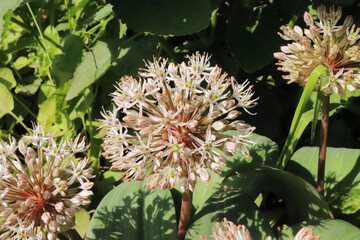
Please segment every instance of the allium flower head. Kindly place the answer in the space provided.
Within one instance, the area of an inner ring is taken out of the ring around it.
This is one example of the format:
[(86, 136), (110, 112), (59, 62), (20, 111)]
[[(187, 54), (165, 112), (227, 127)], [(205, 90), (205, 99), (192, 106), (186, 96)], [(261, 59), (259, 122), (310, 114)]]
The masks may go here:
[[(176, 65), (172, 63), (168, 64), (166, 59), (156, 59), (152, 62), (146, 62), (146, 69), (140, 69), (138, 81), (131, 77), (122, 78), (116, 87), (116, 91), (112, 94), (114, 106), (112, 111), (103, 111), (102, 127), (106, 130), (106, 135), (103, 139), (104, 156), (112, 161), (112, 169), (117, 170), (127, 169), (125, 180), (139, 180), (146, 179), (149, 189), (159, 186), (163, 189), (172, 188), (178, 181), (183, 192), (189, 189), (193, 191), (198, 177), (206, 183), (210, 178), (208, 168), (217, 173), (221, 173), (221, 168), (225, 163), (225, 158), (214, 149), (218, 148), (229, 154), (234, 154), (235, 150), (240, 149), (246, 155), (248, 145), (252, 143), (247, 137), (251, 134), (254, 128), (236, 119), (240, 113), (237, 109), (242, 108), (246, 111), (256, 105), (256, 99), (251, 99), (253, 92), (247, 81), (240, 86), (233, 77), (229, 78), (218, 66), (210, 67), (209, 55), (197, 53), (188, 57), (188, 63), (183, 63)], [(233, 136), (224, 135), (223, 131), (232, 129), (237, 130), (237, 134)], [(122, 113), (126, 115), (121, 118)]]
[(342, 15), (341, 7), (335, 8), (333, 5), (328, 12), (325, 6), (319, 6), (317, 10), (318, 21), (314, 21), (312, 16), (306, 11), (304, 15), (304, 20), (309, 28), (303, 30), (298, 26), (293, 27), (287, 26), (280, 27), (283, 33), (278, 34), (285, 40), (293, 42), (281, 47), (281, 52), (273, 54), (278, 60), (279, 70), (290, 73), (282, 77), (290, 82), (296, 82), (302, 86), (306, 85), (309, 76), (316, 67), (321, 64), (327, 68), (330, 74), (326, 78), (326, 84), (322, 87), (322, 91), (328, 96), (334, 92), (343, 97), (345, 90), (353, 91), (360, 88), (360, 50), (358, 44), (360, 28), (356, 28), (353, 24), (353, 17), (347, 16), (341, 26), (338, 23)]
[(81, 139), (79, 134), (74, 140), (66, 141), (62, 139), (58, 144), (51, 133), (46, 135), (42, 125), (33, 125), (33, 136), (25, 136), (16, 144), (15, 138), (9, 137), (9, 143), (0, 139), (0, 166), (1, 170), (0, 191), (0, 217), (5, 219), (0, 224), (0, 239), (45, 239), (56, 240), (56, 234), (74, 226), (74, 214), (81, 210), (80, 205), (85, 205), (89, 203), (89, 198), (92, 194), (91, 188), (93, 184), (87, 179), (92, 178), (92, 169), (86, 167), (88, 158), (76, 158), (75, 154), (86, 150), (85, 139)]
[[(221, 224), (218, 222), (215, 223), (216, 228), (217, 229), (213, 231), (213, 236), (212, 234), (213, 239), (218, 240), (250, 240), (252, 239), (250, 233), (247, 228), (243, 225), (240, 225), (236, 226), (233, 222), (229, 221), (225, 218), (224, 218)], [(202, 236), (201, 235), (201, 240), (206, 240), (206, 237)]]

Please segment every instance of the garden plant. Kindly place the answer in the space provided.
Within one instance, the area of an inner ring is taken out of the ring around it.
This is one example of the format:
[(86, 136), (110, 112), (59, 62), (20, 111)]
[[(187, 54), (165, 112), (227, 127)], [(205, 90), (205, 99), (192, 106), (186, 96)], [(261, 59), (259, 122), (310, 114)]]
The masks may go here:
[(292, 240), (360, 240), (360, 2), (356, 0), (151, 0), (0, 0), (0, 239), (57, 240), (177, 239)]

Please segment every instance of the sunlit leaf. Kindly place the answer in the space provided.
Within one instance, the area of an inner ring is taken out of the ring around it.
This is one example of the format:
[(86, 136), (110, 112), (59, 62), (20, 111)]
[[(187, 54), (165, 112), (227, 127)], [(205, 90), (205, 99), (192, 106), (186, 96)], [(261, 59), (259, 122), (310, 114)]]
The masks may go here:
[(232, 189), (228, 189), (217, 193), (207, 200), (202, 208), (197, 211), (193, 217), (193, 219), (186, 236), (186, 239), (197, 240), (203, 235), (208, 238), (213, 234), (213, 230), (216, 222), (221, 222), (224, 217), (238, 225), (239, 224), (245, 225), (249, 230), (253, 239), (266, 239), (266, 236), (274, 237), (274, 234), (269, 224), (259, 211), (253, 200), (240, 191)]
[(15, 87), (16, 85), (16, 81), (12, 72), (11, 69), (7, 68), (0, 68), (0, 83), (4, 84), (8, 89), (11, 89)]
[(45, 127), (48, 128), (53, 123), (55, 119), (56, 107), (56, 100), (55, 96), (51, 96), (51, 97), (47, 99), (41, 104), (38, 115), (37, 120), (40, 123), (45, 123)]
[[(339, 209), (344, 213), (348, 214), (353, 213), (360, 209), (360, 203), (358, 200), (360, 196), (360, 149), (334, 148), (328, 147), (327, 151), (325, 171), (325, 190), (324, 195), (326, 199), (332, 207)], [(318, 157), (318, 147), (303, 147), (294, 153), (289, 163), (288, 170), (297, 174), (314, 185), (317, 179)]]
[(169, 190), (153, 189), (146, 189), (144, 182), (136, 181), (126, 183), (122, 183), (105, 196), (97, 208), (91, 220), (86, 238), (90, 240), (107, 240), (130, 239), (148, 240), (159, 239), (167, 240), (176, 238), (176, 224), (175, 211), (173, 205), (173, 201)]
[(280, 235), (278, 239), (281, 240), (293, 240), (297, 232), (303, 227), (308, 227), (313, 229), (315, 235), (320, 236), (320, 239), (329, 240), (360, 240), (360, 229), (353, 225), (349, 223), (339, 219), (326, 219), (328, 220), (323, 220), (311, 222), (302, 222), (304, 223), (294, 225), (289, 228), (283, 230)]
[[(3, 28), (5, 23), (10, 20), (11, 16), (12, 15), (6, 15), (7, 12), (12, 11), (19, 7), (27, 1), (23, 0), (14, 0), (10, 1), (6, 0), (0, 0), (0, 7), (1, 5), (0, 12), (0, 42), (2, 41), (3, 33)], [(5, 17), (6, 19), (3, 18)]]
[(113, 8), (111, 4), (107, 4), (104, 6), (95, 13), (95, 14), (81, 22), (81, 24), (86, 25), (94, 24), (95, 23), (107, 17), (113, 13)]
[(73, 35), (67, 35), (62, 41), (62, 53), (55, 56), (53, 60), (53, 65), (51, 71), (51, 73), (56, 82), (57, 87), (63, 87), (65, 83), (73, 77), (75, 70), (77, 66), (81, 60), (83, 47), (83, 43), (80, 37)]
[(1, 97), (0, 106), (0, 118), (1, 118), (6, 114), (12, 112), (12, 111), (14, 108), (14, 102), (13, 97), (11, 93), (8, 89), (4, 84), (0, 83), (0, 99)]
[(72, 80), (71, 86), (66, 96), (66, 100), (70, 100), (74, 98), (80, 94), (84, 89), (88, 87), (105, 74), (105, 73), (110, 67), (113, 60), (118, 56), (119, 37), (119, 33), (120, 27), (114, 23), (114, 31), (105, 36), (102, 40), (98, 40), (94, 47), (89, 51), (86, 52), (83, 57), (81, 63), (77, 67)]
[(80, 235), (80, 236), (84, 237), (87, 231), (88, 226), (90, 222), (90, 213), (83, 209), (82, 210), (76, 213), (75, 216), (75, 227), (74, 227), (76, 230)]
[[(237, 187), (240, 189), (244, 189), (249, 193), (255, 196), (263, 192), (268, 192), (274, 194), (280, 198), (282, 198), (285, 203), (286, 211), (286, 216), (290, 221), (291, 223), (295, 223), (306, 220), (311, 220), (332, 218), (332, 214), (326, 201), (316, 190), (312, 185), (301, 178), (291, 173), (279, 169), (251, 164), (243, 164), (238, 166), (237, 174), (230, 177), (227, 181), (223, 183), (224, 187), (231, 188)], [(249, 192), (252, 188), (253, 193)], [(244, 175), (246, 180), (248, 181), (244, 181)]]

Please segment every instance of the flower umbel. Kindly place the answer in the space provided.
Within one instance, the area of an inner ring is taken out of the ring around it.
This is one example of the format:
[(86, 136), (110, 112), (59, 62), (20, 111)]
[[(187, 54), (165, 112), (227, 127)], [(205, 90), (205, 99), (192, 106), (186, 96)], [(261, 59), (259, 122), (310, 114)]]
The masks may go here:
[(284, 26), (280, 28), (283, 33), (278, 34), (285, 40), (294, 42), (281, 47), (281, 52), (273, 54), (278, 60), (279, 70), (290, 73), (282, 77), (290, 82), (296, 82), (302, 86), (306, 85), (309, 76), (316, 67), (321, 64), (327, 68), (329, 72), (329, 76), (324, 76), (326, 83), (321, 89), (327, 96), (334, 92), (342, 96), (345, 94), (345, 90), (353, 91), (360, 88), (360, 49), (357, 43), (360, 37), (360, 28), (355, 27), (352, 16), (347, 16), (342, 25), (337, 25), (342, 15), (341, 7), (335, 8), (333, 5), (328, 12), (325, 6), (319, 6), (317, 10), (318, 21), (314, 21), (312, 16), (306, 11), (304, 15), (304, 21), (310, 28), (302, 30), (298, 25), (293, 28), (289, 26)]
[[(117, 84), (115, 92), (111, 94), (114, 102), (113, 110), (102, 112), (104, 119), (100, 120), (107, 135), (103, 138), (104, 156), (112, 161), (112, 169), (117, 170), (127, 169), (125, 180), (141, 180), (148, 176), (146, 179), (148, 188), (160, 187), (161, 189), (172, 188), (179, 181), (182, 191), (189, 190), (193, 191), (198, 177), (206, 183), (210, 178), (209, 168), (217, 173), (221, 173), (221, 168), (225, 163), (225, 158), (214, 149), (221, 149), (228, 154), (233, 154), (238, 147), (245, 155), (248, 151), (246, 147), (253, 143), (247, 139), (255, 128), (236, 119), (240, 113), (238, 108), (249, 109), (256, 105), (256, 99), (250, 99), (254, 94), (251, 87), (247, 81), (240, 86), (233, 77), (229, 78), (218, 66), (210, 67), (209, 55), (197, 53), (188, 57), (189, 62), (176, 65), (172, 63), (168, 64), (166, 59), (154, 59), (154, 62), (146, 62), (146, 69), (140, 69), (139, 80), (129, 77), (124, 78)], [(226, 130), (238, 130), (234, 137), (221, 133)], [(124, 113), (124, 118), (119, 117)]]
[(93, 177), (91, 168), (86, 168), (87, 158), (76, 158), (75, 153), (86, 151), (85, 139), (80, 140), (80, 135), (74, 140), (66, 141), (62, 139), (58, 144), (51, 133), (46, 135), (42, 125), (33, 125), (33, 136), (25, 136), (16, 144), (15, 138), (9, 137), (10, 144), (0, 139), (1, 179), (0, 184), (0, 217), (4, 218), (0, 227), (1, 234), (0, 239), (56, 239), (56, 234), (73, 227), (75, 213), (81, 210), (80, 205), (85, 205), (89, 203), (89, 198), (92, 194), (91, 188), (93, 184), (88, 179)]

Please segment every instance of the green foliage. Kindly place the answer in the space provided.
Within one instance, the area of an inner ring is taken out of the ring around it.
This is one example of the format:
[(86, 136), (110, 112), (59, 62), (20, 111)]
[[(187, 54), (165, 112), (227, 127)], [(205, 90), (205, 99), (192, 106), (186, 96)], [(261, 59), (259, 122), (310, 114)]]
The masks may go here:
[(184, 35), (199, 32), (208, 26), (211, 13), (210, 4), (209, 0), (199, 0), (195, 1), (189, 0), (178, 1), (174, 0), (165, 1), (157, 0), (153, 1), (141, 0), (125, 1), (127, 0), (114, 0), (112, 2), (115, 11), (124, 22), (131, 28), (139, 32), (149, 32), (161, 35)]
[(15, 87), (16, 85), (16, 81), (12, 72), (11, 69), (7, 68), (0, 68), (0, 83), (4, 84), (8, 89), (11, 89)]
[[(260, 166), (252, 164), (241, 164), (236, 170), (236, 172), (239, 176), (240, 180), (245, 176), (247, 180), (241, 182), (246, 186), (250, 178), (260, 178), (256, 183), (251, 186), (250, 191), (256, 191), (251, 194), (258, 196), (259, 192), (272, 193), (278, 196), (279, 198), (284, 200), (286, 206), (284, 218), (285, 216), (291, 223), (295, 223), (306, 220), (315, 220), (332, 218), (332, 214), (327, 203), (319, 193), (310, 184), (299, 177), (290, 173), (278, 169), (265, 166)], [(232, 181), (229, 177), (229, 184), (225, 183), (223, 184), (235, 187), (242, 188), (241, 184), (237, 183), (238, 179), (236, 176)], [(248, 175), (245, 173), (251, 173)]]
[[(96, 174), (92, 203), (76, 216), (76, 230), (87, 239), (174, 239), (180, 210), (181, 192), (178, 185), (171, 191), (145, 189), (142, 182), (121, 183), (124, 172), (108, 170), (111, 163), (100, 156), (103, 133), (99, 128), (100, 110), (108, 108), (111, 104), (108, 94), (114, 91), (113, 83), (128, 75), (136, 76), (139, 68), (144, 67), (144, 61), (160, 57), (179, 63), (185, 60), (186, 54), (205, 51), (212, 55), (211, 64), (217, 65), (241, 82), (248, 78), (255, 90), (259, 105), (250, 111), (257, 116), (243, 114), (239, 118), (255, 126), (257, 133), (250, 138), (257, 144), (249, 148), (249, 156), (243, 156), (238, 150), (233, 157), (226, 156), (227, 162), (221, 175), (214, 173), (208, 183), (198, 182), (194, 191), (192, 220), (187, 239), (199, 239), (200, 235), (210, 236), (214, 223), (225, 217), (237, 224), (245, 224), (250, 230), (254, 239), (279, 236), (278, 229), (284, 228), (278, 239), (293, 239), (295, 233), (302, 226), (312, 226), (322, 239), (358, 239), (360, 221), (358, 216), (360, 207), (359, 149), (329, 148), (327, 153), (325, 197), (320, 196), (313, 187), (317, 172), (317, 147), (296, 148), (310, 145), (317, 140), (316, 123), (319, 117), (321, 96), (314, 91), (320, 75), (326, 75), (322, 66), (317, 67), (310, 77), (299, 102), (301, 88), (294, 85), (286, 85), (274, 63), (273, 53), (279, 51), (284, 41), (276, 34), (281, 26), (289, 23), (304, 26), (302, 15), (305, 10), (314, 13), (318, 4), (342, 4), (345, 13), (354, 14), (355, 24), (359, 23), (359, 7), (355, 0), (279, 0), (269, 1), (249, 0), (243, 1), (179, 0), (112, 0), (69, 0), (65, 1), (41, 0), (0, 0), (0, 135), (5, 138), (8, 134), (18, 137), (28, 131), (27, 126), (36, 121), (44, 122), (47, 131), (55, 132), (57, 137), (73, 137), (80, 132), (85, 136), (90, 146), (86, 153)], [(330, 98), (330, 132), (329, 141), (337, 146), (360, 148), (360, 91), (346, 92), (344, 97), (332, 94)], [(358, 227), (337, 219), (332, 217), (345, 219)], [(231, 136), (235, 132), (226, 132)], [(279, 145), (282, 150), (279, 157)]]
[(133, 182), (121, 184), (106, 195), (97, 208), (91, 220), (87, 235), (87, 239), (105, 240), (120, 239), (176, 239), (176, 225), (175, 210), (173, 207), (173, 202), (170, 191), (157, 189), (146, 189), (146, 185), (141, 182)]
[[(359, 196), (360, 198), (360, 175), (358, 170), (360, 162), (360, 149), (332, 148), (327, 148), (327, 155), (325, 173), (325, 198), (330, 205), (332, 207), (343, 213), (348, 214), (354, 213), (360, 209)], [(314, 185), (317, 177), (317, 167), (318, 149), (315, 147), (304, 147), (295, 152), (289, 164), (288, 170), (297, 174)]]
[(218, 192), (208, 199), (201, 208), (197, 210), (193, 217), (193, 221), (186, 236), (186, 239), (196, 240), (200, 238), (201, 234), (209, 238), (212, 234), (215, 222), (221, 222), (225, 216), (229, 220), (237, 223), (246, 225), (254, 239), (264, 239), (268, 236), (274, 237), (274, 234), (269, 223), (265, 219), (262, 215), (252, 199), (237, 189), (231, 189), (220, 192)]
[[(309, 78), (302, 94), (294, 115), (291, 125), (289, 133), (282, 151), (279, 158), (279, 165), (283, 168), (285, 167), (290, 157), (294, 150), (294, 149), (308, 122), (307, 123), (304, 121), (300, 123), (301, 121), (307, 105), (310, 99), (312, 93), (315, 88), (318, 84), (320, 75), (324, 75), (326, 76), (329, 74), (327, 68), (319, 64), (312, 72)], [(318, 111), (314, 111), (314, 115), (316, 116), (311, 119), (317, 118)], [(300, 124), (304, 122), (306, 125), (302, 127)]]
[(70, 100), (79, 95), (82, 91), (88, 87), (105, 74), (105, 73), (110, 67), (113, 60), (117, 57), (119, 43), (114, 40), (119, 38), (119, 33), (115, 27), (115, 32), (108, 36), (103, 40), (99, 40), (91, 50), (84, 55), (82, 61), (75, 70), (73, 79), (70, 87), (68, 93), (67, 91), (66, 100)]
[(247, 72), (254, 72), (262, 68), (268, 64), (273, 60), (273, 53), (279, 49), (281, 41), (276, 34), (278, 30), (280, 23), (278, 16), (274, 12), (271, 6), (259, 8), (254, 11), (251, 9), (240, 7), (233, 10), (227, 28), (227, 41), (230, 49), (237, 59), (241, 67)]
[(10, 1), (5, 0), (1, 0), (0, 2), (0, 6), (2, 6), (0, 9), (0, 44), (2, 41), (5, 30), (4, 32), (4, 29), (7, 30), (7, 26), (9, 23), (13, 13), (13, 11), (26, 1), (22, 0), (15, 0), (8, 2)]
[(0, 83), (0, 99), (1, 97), (0, 106), (0, 117), (4, 116), (6, 114), (11, 113), (14, 107), (14, 101), (10, 91), (8, 89), (3, 83)]
[(342, 220), (335, 219), (331, 220), (323, 220), (311, 222), (306, 222), (299, 224), (294, 225), (289, 228), (284, 230), (280, 235), (278, 239), (281, 240), (293, 240), (297, 232), (304, 226), (312, 228), (314, 231), (315, 235), (321, 236), (320, 240), (321, 239), (332, 240), (336, 240), (340, 239), (345, 240), (360, 240), (360, 230), (356, 227), (349, 223)]

